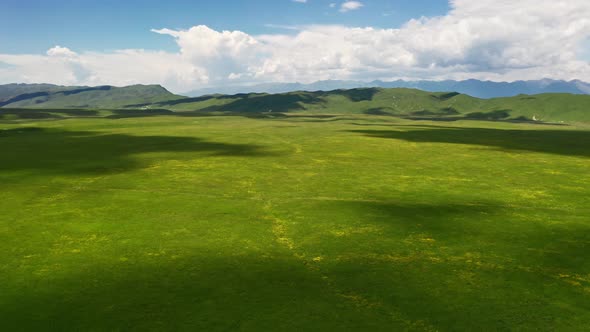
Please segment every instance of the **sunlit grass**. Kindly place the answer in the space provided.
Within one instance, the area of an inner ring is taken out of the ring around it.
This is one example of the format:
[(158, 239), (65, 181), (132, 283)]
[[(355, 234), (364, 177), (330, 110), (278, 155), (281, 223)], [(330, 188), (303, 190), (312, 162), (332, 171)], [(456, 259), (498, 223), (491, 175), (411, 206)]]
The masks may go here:
[(237, 116), (185, 117), (170, 116), (122, 119), (75, 119), (52, 121), (5, 121), (0, 130), (0, 320), (8, 330), (303, 330), (584, 330), (590, 323), (590, 148), (590, 132), (581, 127), (463, 121), (449, 123), (412, 121), (373, 116), (300, 116), (249, 118)]

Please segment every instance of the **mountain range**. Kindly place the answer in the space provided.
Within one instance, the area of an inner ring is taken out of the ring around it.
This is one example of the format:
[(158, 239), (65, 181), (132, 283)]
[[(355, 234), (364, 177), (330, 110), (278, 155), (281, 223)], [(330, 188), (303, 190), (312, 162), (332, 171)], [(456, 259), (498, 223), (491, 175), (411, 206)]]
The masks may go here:
[(30, 85), (12, 84), (0, 86), (0, 120), (37, 119), (53, 119), (75, 116), (96, 116), (100, 114), (117, 117), (167, 115), (180, 116), (202, 116), (217, 114), (275, 117), (297, 112), (320, 114), (365, 114), (442, 121), (472, 120), (515, 121), (534, 122), (538, 121), (558, 123), (590, 122), (590, 95), (565, 93), (548, 93), (484, 99), (457, 92), (431, 92), (410, 88), (359, 88), (324, 91), (300, 91), (270, 94), (266, 93), (246, 93), (231, 95), (215, 94), (197, 97), (187, 97), (173, 94), (159, 85), (137, 85), (125, 87), (102, 86), (96, 87), (68, 87), (48, 85)]

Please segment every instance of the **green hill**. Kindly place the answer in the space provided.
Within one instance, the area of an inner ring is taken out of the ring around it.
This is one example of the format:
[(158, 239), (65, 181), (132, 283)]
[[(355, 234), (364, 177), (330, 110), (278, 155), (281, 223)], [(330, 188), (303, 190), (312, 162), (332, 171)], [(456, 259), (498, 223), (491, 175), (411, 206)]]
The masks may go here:
[(21, 95), (40, 93), (53, 93), (55, 92), (72, 90), (82, 88), (75, 86), (69, 87), (50, 84), (6, 84), (4, 85), (0, 85), (0, 103), (2, 103)]
[[(0, 87), (0, 96), (3, 96), (4, 100), (0, 100), (0, 107), (13, 108), (121, 108), (134, 103), (152, 103), (161, 101), (178, 99), (183, 97), (172, 94), (164, 88), (158, 85), (136, 85), (124, 87), (103, 86), (95, 87), (63, 87), (48, 85), (11, 85)], [(17, 94), (24, 91), (27, 92)]]
[(590, 122), (590, 95), (555, 94), (525, 95), (503, 98), (481, 99), (454, 92), (432, 93), (414, 89), (400, 88), (385, 89), (381, 88), (359, 88), (359, 89), (310, 92), (295, 92), (280, 94), (257, 94), (215, 95), (166, 101), (150, 104), (140, 104), (131, 106), (173, 110), (174, 111), (239, 112), (316, 112), (338, 114), (358, 114), (393, 115), (417, 119), (446, 120), (450, 121), (465, 119), (525, 121), (537, 120), (551, 122)]
[[(64, 87), (45, 85), (13, 85), (0, 87), (0, 96), (4, 96), (4, 101), (0, 100), (0, 107), (7, 109), (31, 108), (42, 109), (117, 109), (209, 113), (278, 113), (293, 112), (343, 114), (361, 114), (388, 115), (420, 120), (455, 121), (465, 119), (505, 121), (533, 121), (574, 123), (575, 122), (590, 122), (590, 95), (556, 94), (523, 95), (501, 98), (481, 99), (454, 92), (443, 92), (435, 93), (406, 88), (359, 88), (355, 89), (311, 92), (303, 91), (275, 94), (256, 93), (229, 95), (212, 95), (190, 98), (175, 95), (158, 85), (137, 85), (119, 88), (110, 86), (92, 87)], [(23, 91), (28, 91), (22, 94), (15, 94)]]

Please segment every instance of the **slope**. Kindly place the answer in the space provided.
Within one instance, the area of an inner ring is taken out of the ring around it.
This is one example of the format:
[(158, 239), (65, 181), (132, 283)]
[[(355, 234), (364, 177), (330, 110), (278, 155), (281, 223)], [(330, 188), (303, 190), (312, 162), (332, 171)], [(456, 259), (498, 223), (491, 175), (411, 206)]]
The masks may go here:
[(132, 106), (158, 109), (162, 108), (177, 111), (222, 112), (312, 112), (316, 113), (393, 115), (417, 119), (446, 120), (450, 121), (464, 119), (527, 121), (535, 119), (550, 122), (590, 122), (590, 96), (584, 95), (559, 94), (521, 95), (513, 97), (481, 99), (454, 92), (444, 92), (432, 93), (414, 89), (402, 88), (383, 89), (379, 88), (360, 88), (358, 89), (308, 92), (302, 91), (279, 94), (258, 94), (214, 95), (192, 98), (177, 99), (150, 104), (140, 104)]
[(165, 100), (174, 100), (182, 97), (172, 94), (164, 88), (158, 85), (135, 85), (124, 87), (103, 86), (95, 87), (86, 87), (66, 88), (60, 89), (53, 87), (52, 88), (18, 95), (11, 98), (0, 103), (0, 107), (15, 108), (119, 108), (124, 107), (130, 104), (142, 102), (152, 103)]

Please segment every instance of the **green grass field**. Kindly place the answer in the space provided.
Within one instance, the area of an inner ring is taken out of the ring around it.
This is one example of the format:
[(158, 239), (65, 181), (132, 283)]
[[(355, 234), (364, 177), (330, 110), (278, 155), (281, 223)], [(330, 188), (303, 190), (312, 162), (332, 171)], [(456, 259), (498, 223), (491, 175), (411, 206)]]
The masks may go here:
[(456, 331), (541, 330), (582, 331), (590, 325), (590, 127), (467, 121), (442, 122), (414, 121), (382, 116), (297, 114), (279, 117), (205, 116), (169, 116), (51, 120), (3, 120), (0, 124), (0, 323), (3, 330), (88, 330), (316, 331)]

